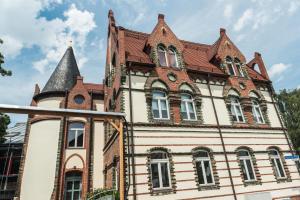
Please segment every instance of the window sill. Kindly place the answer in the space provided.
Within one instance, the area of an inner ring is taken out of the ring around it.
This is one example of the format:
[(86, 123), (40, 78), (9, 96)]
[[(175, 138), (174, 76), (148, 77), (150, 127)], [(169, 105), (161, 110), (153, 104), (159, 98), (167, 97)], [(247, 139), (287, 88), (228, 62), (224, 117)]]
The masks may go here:
[(79, 150), (82, 149), (86, 149), (83, 147), (67, 147), (66, 149), (72, 150), (79, 149)]
[(174, 192), (172, 188), (168, 187), (169, 188), (162, 188), (152, 189), (152, 195), (164, 195), (169, 194)]
[(199, 191), (210, 190), (215, 190), (220, 188), (218, 185), (214, 184), (207, 184), (205, 185), (198, 185), (198, 189)]

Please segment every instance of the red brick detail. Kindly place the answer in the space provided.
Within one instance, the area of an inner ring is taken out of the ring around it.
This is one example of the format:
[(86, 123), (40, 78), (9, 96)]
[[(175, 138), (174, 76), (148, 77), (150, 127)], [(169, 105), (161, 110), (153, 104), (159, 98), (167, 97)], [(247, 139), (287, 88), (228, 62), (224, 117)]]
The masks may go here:
[(255, 51), (254, 57), (247, 65), (254, 71), (255, 71), (254, 68), (255, 64), (257, 64), (261, 73), (261, 75), (265, 78), (269, 80), (269, 77), (265, 66), (262, 58), (260, 53), (256, 52)]

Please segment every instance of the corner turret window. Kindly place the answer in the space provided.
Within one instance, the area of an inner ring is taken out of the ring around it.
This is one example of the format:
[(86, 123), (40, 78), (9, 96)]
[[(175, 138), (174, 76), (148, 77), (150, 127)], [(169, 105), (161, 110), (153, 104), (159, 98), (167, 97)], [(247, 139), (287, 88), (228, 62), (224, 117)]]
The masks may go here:
[(83, 147), (84, 139), (84, 124), (82, 123), (74, 122), (76, 123), (71, 123), (69, 124), (68, 135), (68, 147), (71, 148), (81, 148)]
[(164, 189), (169, 188), (171, 187), (169, 161), (169, 159), (167, 153), (162, 151), (153, 151), (150, 156), (151, 172), (151, 176), (152, 186), (154, 190), (157, 189)]
[(169, 107), (167, 97), (165, 93), (160, 91), (155, 91), (153, 92), (152, 105), (152, 110), (153, 118), (156, 119), (169, 119)]
[(237, 75), (236, 74), (233, 63), (232, 58), (228, 56), (229, 57), (226, 57), (227, 70), (228, 70), (229, 75), (233, 76)]
[(200, 150), (196, 152), (193, 154), (196, 165), (196, 166), (198, 182), (201, 185), (210, 185), (214, 184), (213, 173), (212, 171), (211, 160), (208, 152), (203, 150)]
[(240, 166), (242, 170), (243, 174), (243, 175), (245, 182), (255, 181), (256, 180), (254, 170), (252, 160), (249, 151), (242, 149), (243, 150), (239, 150), (237, 154), (238, 154), (238, 158), (240, 162)]
[(275, 176), (278, 178), (284, 178), (286, 177), (282, 163), (282, 162), (279, 152), (275, 149), (270, 149), (269, 152), (269, 154), (273, 168), (275, 172)]
[(186, 94), (182, 94), (181, 97), (181, 114), (183, 119), (186, 120), (196, 120), (196, 114), (194, 102), (191, 96), (192, 95)]
[(237, 97), (231, 97), (231, 112), (233, 119), (234, 122), (245, 122), (244, 116), (242, 110), (239, 100)]
[(170, 65), (171, 67), (175, 67), (178, 68), (178, 63), (176, 51), (172, 48), (170, 48), (169, 51), (169, 59)]
[(260, 106), (257, 100), (252, 100), (252, 111), (254, 119), (256, 123), (264, 123), (264, 119), (261, 111)]
[(158, 57), (160, 65), (161, 66), (168, 66), (167, 58), (167, 54), (166, 50), (163, 46), (159, 45), (161, 46), (158, 46)]

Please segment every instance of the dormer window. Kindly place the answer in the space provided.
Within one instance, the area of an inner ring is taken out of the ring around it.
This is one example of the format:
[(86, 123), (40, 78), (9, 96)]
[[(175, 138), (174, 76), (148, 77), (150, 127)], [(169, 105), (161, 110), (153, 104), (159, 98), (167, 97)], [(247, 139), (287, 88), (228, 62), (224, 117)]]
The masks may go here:
[(176, 51), (172, 48), (170, 48), (169, 51), (169, 58), (170, 66), (172, 67), (176, 67), (176, 68), (178, 67), (178, 63)]
[(229, 75), (233, 76), (237, 75), (236, 74), (233, 63), (232, 58), (228, 56), (229, 57), (226, 57), (227, 70), (228, 70)]
[(162, 46), (160, 46), (162, 45), (158, 46), (158, 57), (160, 65), (161, 66), (168, 66), (167, 58), (166, 49)]

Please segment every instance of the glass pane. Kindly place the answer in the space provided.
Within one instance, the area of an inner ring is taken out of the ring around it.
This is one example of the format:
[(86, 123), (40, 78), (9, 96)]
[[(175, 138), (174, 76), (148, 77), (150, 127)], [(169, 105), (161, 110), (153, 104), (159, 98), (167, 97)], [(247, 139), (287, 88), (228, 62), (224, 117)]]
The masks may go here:
[(153, 93), (153, 97), (155, 98), (156, 97), (165, 97), (165, 94), (166, 93), (157, 91)]
[(152, 102), (152, 109), (153, 117), (155, 118), (159, 118), (158, 102), (158, 100), (153, 99)]
[(194, 106), (192, 102), (189, 102), (188, 105), (190, 118), (193, 119), (195, 119)]
[(204, 183), (203, 171), (202, 167), (201, 162), (196, 162), (196, 166), (197, 170), (198, 180), (199, 184), (204, 184), (205, 182)]
[(270, 150), (269, 154), (270, 152), (270, 155), (274, 155), (274, 156), (278, 155), (278, 152), (275, 150)]
[(199, 151), (195, 153), (194, 156), (197, 157), (201, 157), (204, 158), (202, 157), (207, 158), (209, 157), (208, 152), (204, 151)]
[(166, 159), (167, 158), (167, 154), (163, 152), (154, 152), (152, 153), (151, 154), (151, 159)]
[(279, 159), (276, 159), (277, 164), (279, 172), (280, 177), (284, 177), (285, 175), (284, 174), (283, 165), (282, 167), (281, 163)]
[(249, 156), (249, 155), (248, 151), (243, 150), (239, 150), (241, 151), (238, 151), (238, 156)]
[(73, 194), (73, 200), (80, 200), (80, 192), (79, 191), (75, 191)]
[(83, 131), (77, 131), (77, 147), (83, 147)]
[(80, 189), (80, 181), (74, 181), (74, 190), (76, 190)]
[(72, 190), (72, 188), (73, 182), (69, 181), (68, 183), (67, 181), (67, 190)]
[(167, 110), (162, 110), (162, 118), (166, 119), (167, 117), (168, 119), (168, 114)]
[(161, 171), (162, 179), (163, 187), (168, 187), (170, 186), (169, 182), (169, 178), (168, 165), (167, 163), (162, 163), (160, 164), (161, 166)]
[(230, 75), (234, 75), (234, 71), (233, 66), (232, 64), (228, 64), (228, 68), (229, 72)]
[(275, 160), (273, 159), (271, 159), (272, 165), (275, 170), (275, 173), (276, 177), (279, 177), (279, 173), (277, 168), (276, 167)]
[(233, 121), (237, 121), (237, 118), (234, 107), (233, 100), (231, 102), (231, 112), (233, 119)]
[(166, 58), (165, 53), (164, 51), (158, 51), (160, 65), (163, 66), (167, 66), (166, 62)]
[(166, 100), (162, 100), (160, 101), (161, 107), (162, 110), (167, 110), (167, 104)]
[(158, 165), (159, 164), (151, 164), (151, 168), (152, 182), (153, 188), (158, 188), (160, 187), (159, 180)]
[(72, 200), (72, 192), (67, 192), (66, 195), (66, 200)]
[(196, 116), (195, 113), (190, 113), (190, 119), (194, 120), (195, 118), (196, 120)]
[(181, 112), (186, 112), (187, 108), (186, 110), (185, 102), (181, 102)]
[(210, 167), (210, 161), (204, 161), (205, 172), (206, 174), (206, 179), (208, 184), (213, 183), (213, 179), (212, 174)]
[(245, 167), (244, 162), (244, 160), (240, 160), (240, 163), (243, 174), (244, 180), (248, 180), (248, 179)]
[(252, 169), (251, 161), (250, 160), (246, 160), (246, 163), (248, 170), (250, 180), (254, 180), (255, 179), (254, 174), (253, 167)]
[(189, 99), (191, 99), (191, 96), (187, 94), (182, 94), (181, 97), (182, 100)]
[(74, 147), (75, 145), (75, 131), (73, 130), (69, 130), (68, 139), (68, 146), (70, 147)]
[(175, 53), (170, 50), (169, 52), (170, 66), (175, 67), (177, 67), (177, 64), (176, 57)]
[(83, 129), (84, 128), (84, 124), (82, 123), (72, 123), (69, 125), (69, 129), (73, 129), (74, 128), (79, 129)]

